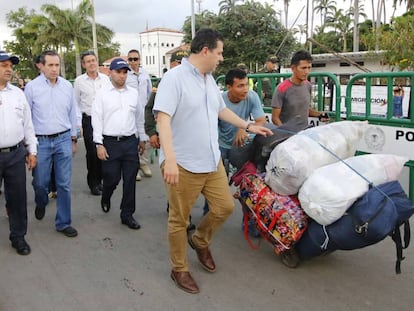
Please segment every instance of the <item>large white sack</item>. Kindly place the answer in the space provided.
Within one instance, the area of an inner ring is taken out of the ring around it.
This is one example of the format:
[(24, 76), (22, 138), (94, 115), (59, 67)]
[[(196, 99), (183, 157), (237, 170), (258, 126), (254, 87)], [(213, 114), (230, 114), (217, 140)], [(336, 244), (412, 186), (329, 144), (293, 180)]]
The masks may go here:
[[(299, 199), (301, 206), (308, 216), (312, 218), (321, 225), (328, 225), (339, 219), (354, 202), (366, 192), (368, 191), (369, 185), (368, 181), (378, 185), (398, 179), (404, 164), (408, 159), (400, 156), (380, 154), (369, 154), (349, 158), (344, 161), (351, 167), (349, 167), (342, 162), (338, 162), (318, 168), (310, 175), (299, 190)], [(367, 179), (362, 178), (361, 175)]]
[(342, 121), (332, 123), (325, 125), (304, 130), (295, 135), (278, 145), (272, 152), (266, 166), (266, 171), (265, 182), (277, 193), (284, 195), (290, 195), (298, 193), (299, 189), (307, 177), (317, 168), (337, 161), (339, 160), (324, 148), (326, 148), (342, 159), (350, 157), (355, 154), (357, 143), (364, 133), (368, 123), (365, 121)]

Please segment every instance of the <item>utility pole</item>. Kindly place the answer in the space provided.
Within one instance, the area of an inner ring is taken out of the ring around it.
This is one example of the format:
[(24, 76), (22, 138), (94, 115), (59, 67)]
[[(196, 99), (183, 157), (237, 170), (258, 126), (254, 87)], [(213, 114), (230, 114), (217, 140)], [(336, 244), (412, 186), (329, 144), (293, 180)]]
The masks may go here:
[(191, 2), (191, 26), (192, 40), (195, 36), (195, 21), (194, 4), (194, 0), (190, 0)]
[(358, 52), (359, 50), (359, 8), (359, 0), (354, 0), (353, 11), (354, 9), (354, 22), (353, 41), (353, 50), (354, 52)]
[(93, 49), (97, 59), (99, 65), (98, 49), (97, 46), (96, 24), (95, 21), (95, 15), (94, 0), (91, 0), (92, 12), (92, 27), (93, 45)]

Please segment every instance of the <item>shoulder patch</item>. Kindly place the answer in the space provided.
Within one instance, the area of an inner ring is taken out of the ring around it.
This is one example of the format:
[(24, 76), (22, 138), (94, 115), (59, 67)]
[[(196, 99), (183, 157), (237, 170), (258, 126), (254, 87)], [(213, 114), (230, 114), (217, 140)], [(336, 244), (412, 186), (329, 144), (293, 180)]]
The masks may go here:
[(285, 80), (278, 86), (278, 90), (282, 93), (284, 93), (293, 85), (291, 81), (288, 79), (286, 80)]

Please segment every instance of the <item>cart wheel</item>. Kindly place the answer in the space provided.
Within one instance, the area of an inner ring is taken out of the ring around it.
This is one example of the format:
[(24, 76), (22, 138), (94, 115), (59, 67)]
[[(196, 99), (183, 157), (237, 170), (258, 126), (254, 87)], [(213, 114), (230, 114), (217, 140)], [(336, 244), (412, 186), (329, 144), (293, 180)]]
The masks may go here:
[(293, 248), (281, 253), (281, 260), (284, 265), (290, 268), (295, 268), (299, 265), (300, 261), (300, 259), (298, 254)]

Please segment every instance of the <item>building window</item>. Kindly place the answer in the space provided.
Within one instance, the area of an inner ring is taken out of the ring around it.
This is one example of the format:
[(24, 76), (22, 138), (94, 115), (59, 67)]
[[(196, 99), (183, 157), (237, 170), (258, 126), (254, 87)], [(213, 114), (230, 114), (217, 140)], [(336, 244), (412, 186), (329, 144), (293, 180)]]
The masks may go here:
[(167, 64), (166, 63), (166, 59), (164, 55), (163, 57), (163, 65)]
[(314, 63), (313, 62), (312, 67), (317, 68), (326, 67), (326, 63), (317, 63), (319, 64)]
[(172, 42), (171, 47), (174, 47), (174, 43), (173, 44)]
[(164, 43), (161, 43), (161, 46), (164, 47)]
[(148, 56), (146, 56), (146, 65), (148, 65)]
[(350, 64), (345, 62), (341, 62), (340, 65), (340, 67), (350, 67), (351, 65)]
[(155, 56), (152, 56), (153, 60), (153, 64), (155, 64)]
[(169, 43), (167, 43), (166, 46), (169, 47)]

